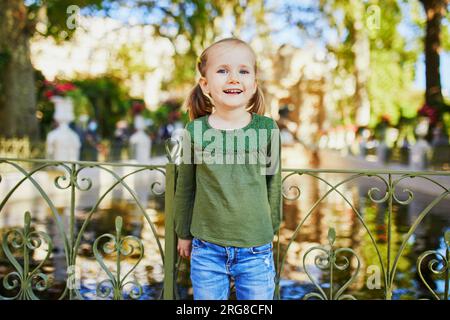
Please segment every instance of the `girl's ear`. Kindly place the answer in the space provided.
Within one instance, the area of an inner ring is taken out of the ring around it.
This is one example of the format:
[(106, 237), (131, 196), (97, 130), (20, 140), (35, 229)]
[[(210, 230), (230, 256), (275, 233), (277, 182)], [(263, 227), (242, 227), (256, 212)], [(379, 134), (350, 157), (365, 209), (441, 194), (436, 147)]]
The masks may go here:
[(207, 81), (205, 77), (201, 77), (199, 80), (199, 84), (202, 90), (203, 94), (208, 95), (209, 95), (209, 90)]

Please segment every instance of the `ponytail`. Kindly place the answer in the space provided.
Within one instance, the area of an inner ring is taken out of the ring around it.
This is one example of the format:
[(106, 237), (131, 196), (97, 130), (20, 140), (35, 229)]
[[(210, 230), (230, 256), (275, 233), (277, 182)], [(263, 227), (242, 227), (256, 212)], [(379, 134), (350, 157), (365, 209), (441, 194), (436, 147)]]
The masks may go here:
[(265, 105), (264, 96), (262, 91), (258, 85), (255, 93), (248, 103), (247, 110), (254, 113), (261, 115), (264, 115), (265, 111)]
[(193, 120), (202, 116), (213, 113), (212, 112), (213, 105), (209, 98), (204, 95), (199, 84), (197, 84), (191, 91), (185, 101), (184, 106), (188, 111), (190, 120)]

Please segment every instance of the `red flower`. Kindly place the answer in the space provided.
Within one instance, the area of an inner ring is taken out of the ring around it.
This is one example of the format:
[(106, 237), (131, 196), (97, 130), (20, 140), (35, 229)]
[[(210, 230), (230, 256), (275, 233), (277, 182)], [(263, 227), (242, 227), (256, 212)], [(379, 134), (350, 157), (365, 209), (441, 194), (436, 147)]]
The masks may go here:
[(145, 109), (145, 105), (139, 102), (134, 102), (132, 105), (132, 111), (133, 115), (135, 115), (139, 114)]
[(62, 92), (66, 92), (75, 90), (76, 88), (76, 86), (71, 83), (62, 83), (64, 84), (60, 84), (56, 85), (56, 89)]
[(67, 83), (57, 83), (45, 80), (44, 81), (45, 87), (44, 96), (48, 99), (56, 95), (62, 96), (66, 96), (68, 92), (76, 90), (77, 88), (74, 84), (66, 82)]
[(50, 90), (46, 90), (44, 94), (47, 99), (51, 99), (49, 98), (53, 97), (54, 93)]
[(430, 121), (430, 124), (434, 125), (439, 119), (439, 112), (435, 107), (425, 104), (418, 110), (418, 114), (422, 116), (428, 117)]

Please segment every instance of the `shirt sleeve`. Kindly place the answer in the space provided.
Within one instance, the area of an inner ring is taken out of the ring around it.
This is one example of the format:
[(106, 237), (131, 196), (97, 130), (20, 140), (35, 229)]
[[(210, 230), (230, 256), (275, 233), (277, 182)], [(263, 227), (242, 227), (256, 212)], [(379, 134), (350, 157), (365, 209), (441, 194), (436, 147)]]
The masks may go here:
[[(182, 136), (181, 146), (182, 146), (180, 155), (182, 160), (178, 166), (176, 183), (174, 201), (174, 213), (175, 231), (179, 239), (192, 239), (193, 237), (190, 232), (190, 228), (192, 219), (196, 185), (195, 184), (195, 174), (196, 170), (194, 162), (193, 144), (187, 125)], [(190, 157), (184, 154), (190, 149)]]
[(270, 204), (271, 216), (274, 235), (278, 230), (282, 220), (282, 193), (281, 158), (281, 144), (280, 131), (275, 121), (273, 121), (273, 126), (270, 133), (270, 139), (267, 153), (271, 162), (268, 163), (269, 168), (267, 172), (266, 178), (269, 206)]

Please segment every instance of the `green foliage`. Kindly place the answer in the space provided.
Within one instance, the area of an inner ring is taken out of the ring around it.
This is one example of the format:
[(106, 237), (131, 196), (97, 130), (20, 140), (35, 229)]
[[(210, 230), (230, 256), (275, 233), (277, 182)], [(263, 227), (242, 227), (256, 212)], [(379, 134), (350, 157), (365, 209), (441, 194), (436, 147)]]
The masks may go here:
[(123, 80), (128, 80), (132, 78), (132, 75), (140, 77), (141, 80), (144, 80), (145, 76), (149, 73), (155, 70), (155, 68), (148, 67), (148, 66), (144, 52), (143, 53), (142, 43), (127, 43), (120, 48), (117, 52), (112, 53), (113, 55), (110, 60), (109, 65), (109, 73), (115, 77), (119, 78)]
[(450, 2), (449, 5), (446, 16), (445, 17), (443, 20), (442, 24), (441, 35), (442, 46), (443, 50), (448, 51), (450, 51)]
[[(58, 42), (70, 39), (76, 29), (78, 7), (83, 10), (84, 15), (101, 15), (108, 16), (109, 10), (125, 5), (129, 8), (138, 10), (149, 15), (159, 12), (161, 17), (160, 21), (151, 23), (155, 28), (157, 35), (167, 38), (173, 42), (181, 35), (189, 44), (187, 51), (181, 52), (176, 51), (173, 79), (169, 82), (163, 83), (163, 87), (174, 90), (185, 87), (187, 83), (192, 83), (195, 77), (195, 66), (196, 58), (205, 47), (214, 41), (221, 31), (221, 27), (217, 22), (226, 12), (232, 14), (239, 29), (243, 24), (243, 18), (248, 8), (255, 7), (254, 14), (261, 19), (263, 8), (259, 0), (246, 0), (235, 3), (221, 0), (205, 1), (190, 0), (186, 1), (134, 1), (86, 0), (51, 0), (43, 1), (34, 0), (26, 2), (28, 19), (38, 28), (32, 30), (44, 36), (51, 36)], [(131, 103), (120, 83), (125, 83), (136, 74), (142, 78), (152, 70), (146, 66), (140, 43), (126, 45), (120, 49), (112, 60), (110, 75), (93, 79), (83, 79), (75, 83), (82, 90), (82, 95), (74, 97), (81, 108), (74, 111), (78, 114), (87, 113), (99, 120), (100, 133), (105, 136), (110, 136), (114, 127), (112, 124), (120, 118), (126, 115)], [(46, 108), (41, 105), (40, 111), (46, 114)]]
[(450, 136), (450, 112), (448, 112), (443, 115), (443, 122), (445, 130), (448, 136)]
[[(366, 87), (371, 107), (371, 114), (370, 127), (375, 127), (383, 116), (388, 116), (392, 125), (398, 124), (400, 117), (414, 117), (424, 98), (418, 99), (413, 87), (415, 63), (421, 50), (421, 41), (407, 42), (399, 32), (399, 25), (403, 18), (403, 14), (398, 1), (393, 0), (383, 1), (374, 0), (366, 2), (337, 0), (328, 1), (322, 0), (319, 6), (320, 12), (332, 29), (336, 30), (340, 41), (334, 44), (328, 44), (327, 48), (334, 54), (338, 61), (337, 73), (342, 73), (352, 76), (355, 71), (355, 63), (357, 55), (366, 53), (355, 52), (355, 45), (358, 37), (367, 37), (370, 42), (370, 66), (366, 71), (370, 73)], [(342, 105), (346, 108), (351, 107), (352, 112), (343, 112), (342, 116), (354, 118), (356, 111), (355, 99), (348, 101), (340, 101), (337, 105)], [(416, 19), (421, 19), (419, 7), (411, 5), (415, 10), (411, 14)], [(378, 24), (371, 26), (368, 21), (379, 12)], [(363, 23), (362, 28), (357, 29), (358, 23)], [(343, 120), (344, 123), (354, 120)]]
[(102, 137), (112, 137), (117, 122), (127, 117), (131, 104), (131, 100), (126, 89), (122, 84), (121, 79), (108, 75), (107, 75), (76, 80), (73, 83), (82, 90), (83, 94), (87, 97), (92, 107), (93, 112), (89, 115), (98, 121), (99, 127), (99, 131)]
[(81, 115), (85, 115), (91, 118), (94, 116), (94, 110), (91, 102), (87, 96), (86, 96), (82, 90), (78, 89), (77, 89), (67, 94), (70, 98), (71, 97), (74, 103), (74, 111), (75, 119), (79, 120)]
[[(102, 77), (77, 80), (72, 82), (79, 88), (67, 94), (74, 100), (74, 109), (75, 119), (79, 124), (81, 115), (85, 115), (89, 118), (98, 120), (100, 133), (107, 137), (111, 136), (115, 127), (116, 122), (126, 117), (129, 109), (130, 101), (125, 89), (120, 86), (120, 80), (106, 76)], [(54, 107), (52, 103), (44, 96), (44, 87), (43, 83), (45, 79), (41, 72), (36, 71), (36, 77), (38, 92), (38, 113), (40, 116), (40, 120), (42, 136), (45, 136), (52, 127)]]
[(58, 42), (70, 39), (76, 29), (77, 19), (77, 10), (85, 8), (98, 11), (103, 8), (104, 5), (107, 5), (107, 1), (101, 0), (47, 0), (43, 1), (37, 0), (32, 1), (27, 1), (26, 3), (28, 10), (28, 18), (33, 24), (38, 25), (38, 23), (45, 24), (45, 28), (38, 28), (37, 32), (44, 36), (51, 36)]
[(172, 80), (163, 84), (166, 89), (169, 85), (174, 89), (186, 86), (186, 83), (192, 83), (195, 78), (196, 59), (204, 49), (215, 41), (217, 37), (222, 31), (218, 21), (222, 19), (225, 13), (230, 13), (235, 22), (235, 27), (234, 34), (238, 35), (243, 24), (243, 19), (248, 10), (252, 10), (253, 14), (260, 24), (263, 24), (264, 8), (260, 0), (245, 0), (237, 2), (233, 2), (221, 0), (202, 1), (194, 0), (189, 0), (185, 1), (172, 1), (169, 7), (160, 2), (135, 2), (136, 7), (150, 11), (160, 11), (164, 13), (164, 17), (159, 24), (154, 25), (157, 35), (168, 38), (174, 44), (179, 36), (184, 37), (190, 45), (186, 52), (176, 52), (174, 59), (174, 72)]
[(172, 123), (179, 120), (184, 123), (188, 123), (188, 114), (180, 109), (182, 104), (181, 101), (174, 100), (170, 100), (162, 103), (160, 107), (153, 111), (149, 111), (148, 116), (153, 122), (153, 128), (156, 130), (162, 126), (168, 123)]
[[(54, 105), (45, 95), (46, 88), (45, 83), (45, 78), (39, 70), (34, 70), (37, 93), (37, 112), (40, 125), (40, 129), (41, 137), (45, 137), (49, 131), (53, 128), (54, 124), (53, 123)], [(72, 98), (74, 105), (74, 110), (75, 120), (79, 121), (81, 115), (87, 115), (90, 117), (94, 117), (94, 111), (91, 102), (81, 89), (78, 88), (67, 93), (66, 95)]]
[(182, 87), (188, 83), (192, 83), (195, 78), (196, 72), (196, 57), (193, 55), (178, 55), (178, 54), (174, 56), (174, 63), (175, 67), (172, 75), (172, 79), (168, 81), (162, 82), (162, 89), (167, 90), (175, 87)]
[(396, 125), (402, 115), (406, 117), (414, 117), (422, 102), (423, 98), (417, 99), (417, 96), (413, 94), (412, 86), (414, 65), (412, 62), (406, 63), (398, 52), (392, 50), (388, 51), (375, 50), (371, 52), (371, 72), (368, 84), (369, 99), (371, 104), (371, 126), (376, 125), (382, 115), (389, 115), (390, 121), (392, 125)]

